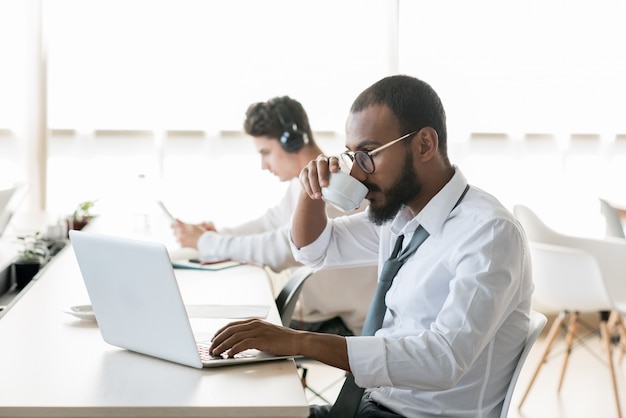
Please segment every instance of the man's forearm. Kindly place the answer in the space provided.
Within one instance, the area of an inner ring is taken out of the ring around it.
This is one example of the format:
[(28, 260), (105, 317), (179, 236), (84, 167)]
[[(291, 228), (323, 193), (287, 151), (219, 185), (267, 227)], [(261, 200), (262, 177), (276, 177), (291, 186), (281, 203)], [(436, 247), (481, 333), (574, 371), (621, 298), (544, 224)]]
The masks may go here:
[(296, 209), (292, 221), (291, 238), (297, 247), (301, 248), (311, 243), (320, 236), (327, 224), (327, 217), (325, 207), (325, 202), (322, 200), (312, 200), (305, 191), (301, 191)]
[(326, 364), (343, 370), (350, 371), (349, 361), (348, 359), (346, 338), (342, 336), (331, 334), (303, 332), (299, 336), (301, 349), (300, 354), (306, 357), (311, 358)]

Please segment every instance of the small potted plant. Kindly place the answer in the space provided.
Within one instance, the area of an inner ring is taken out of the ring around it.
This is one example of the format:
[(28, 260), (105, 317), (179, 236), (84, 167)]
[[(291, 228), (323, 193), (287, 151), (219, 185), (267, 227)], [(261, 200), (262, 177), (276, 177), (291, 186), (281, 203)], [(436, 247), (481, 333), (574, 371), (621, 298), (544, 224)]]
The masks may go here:
[(18, 290), (22, 289), (28, 284), (41, 268), (48, 261), (49, 255), (49, 251), (45, 241), (41, 236), (40, 231), (30, 235), (19, 236), (17, 239), (21, 246), (18, 252), (18, 257), (13, 264), (13, 276)]
[(84, 201), (78, 204), (73, 213), (69, 216), (67, 220), (68, 230), (80, 230), (86, 226), (93, 217), (91, 210), (95, 204), (96, 200), (90, 200), (88, 201)]

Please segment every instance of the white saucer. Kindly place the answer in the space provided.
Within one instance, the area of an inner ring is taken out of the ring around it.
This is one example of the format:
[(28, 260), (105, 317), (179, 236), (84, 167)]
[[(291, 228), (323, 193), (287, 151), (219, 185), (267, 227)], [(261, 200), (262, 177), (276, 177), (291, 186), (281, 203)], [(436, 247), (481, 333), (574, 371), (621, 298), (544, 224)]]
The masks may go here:
[(91, 305), (80, 305), (78, 306), (74, 306), (64, 310), (64, 312), (74, 316), (81, 319), (88, 320), (96, 320), (95, 315), (93, 309)]

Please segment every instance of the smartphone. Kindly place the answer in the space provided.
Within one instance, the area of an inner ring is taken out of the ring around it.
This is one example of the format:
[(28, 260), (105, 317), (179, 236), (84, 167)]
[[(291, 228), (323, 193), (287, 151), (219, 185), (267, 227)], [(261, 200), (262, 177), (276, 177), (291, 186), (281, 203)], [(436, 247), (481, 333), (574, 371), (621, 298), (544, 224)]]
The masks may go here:
[(162, 201), (158, 200), (157, 203), (161, 208), (167, 217), (171, 222), (174, 222), (175, 220), (174, 216), (172, 215)]

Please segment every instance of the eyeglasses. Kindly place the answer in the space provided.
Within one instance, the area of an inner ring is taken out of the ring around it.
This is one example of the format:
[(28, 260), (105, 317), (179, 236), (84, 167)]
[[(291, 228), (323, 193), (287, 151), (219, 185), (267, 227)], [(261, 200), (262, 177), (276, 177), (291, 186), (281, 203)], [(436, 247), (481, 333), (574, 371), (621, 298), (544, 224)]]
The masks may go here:
[(398, 142), (415, 135), (418, 131), (413, 131), (375, 149), (370, 151), (348, 151), (340, 154), (342, 161), (351, 169), (355, 161), (364, 173), (371, 174), (376, 170), (372, 156)]

